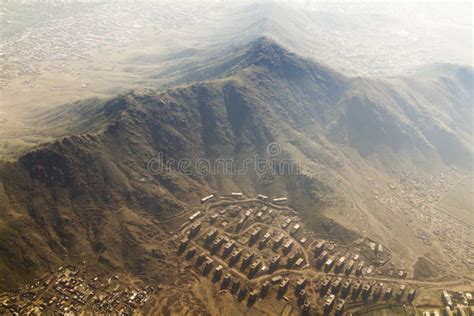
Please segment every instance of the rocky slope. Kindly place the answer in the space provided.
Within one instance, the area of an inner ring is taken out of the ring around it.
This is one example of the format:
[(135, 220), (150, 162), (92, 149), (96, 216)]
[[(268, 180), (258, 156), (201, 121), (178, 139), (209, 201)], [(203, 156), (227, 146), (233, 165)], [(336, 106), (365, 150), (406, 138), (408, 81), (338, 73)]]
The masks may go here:
[[(227, 62), (219, 61), (200, 70), (213, 80), (185, 84), (160, 91), (150, 90), (134, 91), (106, 100), (92, 100), (45, 114), (51, 126), (63, 126), (66, 118), (72, 135), (32, 150), (17, 161), (0, 166), (0, 277), (5, 288), (11, 288), (63, 263), (87, 261), (91, 265), (107, 269), (124, 269), (145, 277), (163, 279), (157, 272), (173, 260), (166, 245), (159, 242), (166, 239), (168, 227), (163, 222), (198, 202), (200, 197), (210, 192), (224, 193), (239, 190), (249, 195), (264, 193), (274, 196), (288, 195), (291, 204), (307, 218), (307, 223), (317, 234), (344, 241), (355, 239), (361, 229), (356, 225), (345, 227), (330, 217), (333, 209), (346, 210), (357, 204), (359, 213), (367, 217), (371, 210), (358, 197), (370, 186), (364, 181), (367, 177), (386, 178), (392, 168), (430, 172), (452, 164), (465, 169), (470, 169), (473, 155), (472, 126), (469, 115), (472, 111), (472, 69), (455, 66), (446, 66), (424, 71), (413, 77), (381, 79), (348, 78), (324, 66), (295, 55), (268, 38), (261, 38), (229, 54)], [(234, 168), (241, 169), (247, 159), (255, 157), (271, 159), (279, 163), (285, 158), (298, 168), (297, 172), (283, 168), (257, 170), (251, 165), (243, 174), (235, 174), (226, 167), (202, 173), (195, 163), (202, 158), (214, 166), (219, 159), (232, 159)], [(395, 242), (400, 232), (382, 229), (385, 220), (401, 221), (375, 212), (369, 221), (373, 228), (367, 233), (376, 238), (382, 236), (387, 243)], [(420, 245), (408, 243), (397, 247), (396, 251), (416, 255), (412, 248)], [(176, 162), (180, 160), (190, 162), (184, 173)], [(276, 142), (278, 156), (266, 149)], [(75, 111), (74, 106), (80, 106), (87, 111)], [(168, 162), (170, 168), (156, 169)]]

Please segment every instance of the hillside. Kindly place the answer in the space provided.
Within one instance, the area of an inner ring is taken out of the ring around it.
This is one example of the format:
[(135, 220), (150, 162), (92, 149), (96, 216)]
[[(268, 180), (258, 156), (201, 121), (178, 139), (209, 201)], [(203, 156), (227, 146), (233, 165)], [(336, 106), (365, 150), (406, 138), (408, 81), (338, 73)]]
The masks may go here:
[[(393, 180), (392, 169), (408, 170), (425, 174), (437, 173), (452, 164), (467, 173), (473, 157), (472, 126), (468, 113), (472, 113), (471, 97), (472, 68), (448, 67), (435, 75), (384, 79), (349, 78), (313, 61), (299, 57), (268, 38), (260, 38), (229, 55), (227, 62), (221, 61), (204, 69), (212, 80), (185, 84), (164, 90), (135, 90), (107, 100), (91, 100), (43, 114), (50, 126), (63, 126), (65, 118), (70, 135), (31, 150), (16, 162), (2, 165), (0, 195), (2, 210), (0, 214), (0, 278), (5, 288), (12, 288), (64, 263), (87, 260), (88, 264), (109, 270), (122, 269), (143, 277), (164, 281), (173, 277), (173, 272), (164, 277), (158, 272), (173, 264), (173, 255), (163, 241), (170, 237), (166, 220), (197, 204), (200, 197), (210, 192), (225, 194), (239, 190), (248, 195), (263, 193), (273, 196), (288, 196), (292, 206), (299, 211), (316, 234), (346, 242), (354, 240), (362, 234), (378, 239), (393, 250), (395, 260), (402, 259), (412, 266), (420, 254), (430, 249), (408, 234), (401, 243), (400, 236), (404, 231), (403, 219), (369, 203), (366, 197), (372, 188), (368, 178), (383, 182)], [(284, 169), (259, 171), (252, 167), (242, 175), (224, 171), (203, 173), (195, 169), (180, 172), (175, 165), (160, 172), (150, 171), (150, 160), (159, 158), (164, 162), (188, 159), (194, 167), (200, 158), (205, 158), (212, 166), (219, 159), (232, 159), (238, 169), (251, 157), (287, 159), (299, 168), (297, 173)], [(270, 143), (277, 143), (282, 154), (273, 157), (267, 150)], [(432, 255), (440, 264), (447, 260), (445, 253), (434, 251)]]

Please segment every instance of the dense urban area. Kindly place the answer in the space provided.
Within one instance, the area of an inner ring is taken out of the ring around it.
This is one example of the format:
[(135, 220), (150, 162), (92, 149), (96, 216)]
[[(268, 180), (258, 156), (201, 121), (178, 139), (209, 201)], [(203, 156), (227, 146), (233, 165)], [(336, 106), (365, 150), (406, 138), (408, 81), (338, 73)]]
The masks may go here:
[(472, 218), (467, 214), (465, 219), (456, 217), (452, 214), (443, 211), (436, 207), (445, 194), (465, 178), (455, 167), (451, 167), (436, 176), (427, 177), (410, 172), (391, 170), (399, 179), (399, 183), (390, 183), (385, 187), (375, 185), (373, 189), (374, 198), (381, 206), (387, 208), (390, 212), (403, 216), (406, 224), (411, 230), (413, 234), (427, 245), (433, 247), (437, 243), (442, 247), (442, 251), (450, 256), (453, 264), (462, 262), (474, 268), (474, 241), (472, 231), (473, 227)]
[[(178, 5), (146, 5), (132, 6), (125, 4), (100, 4), (86, 5), (78, 3), (70, 6), (76, 6), (79, 10), (77, 14), (72, 15), (68, 12), (61, 12), (66, 9), (59, 6), (54, 7), (61, 18), (54, 18), (54, 15), (48, 16), (42, 22), (30, 27), (16, 30), (17, 22), (8, 18), (10, 9), (7, 5), (1, 9), (10, 33), (0, 44), (1, 69), (0, 88), (6, 87), (10, 81), (16, 78), (25, 78), (22, 83), (27, 86), (33, 87), (35, 83), (34, 78), (46, 72), (61, 74), (67, 73), (75, 77), (81, 87), (85, 87), (88, 83), (82, 81), (80, 69), (87, 69), (87, 65), (91, 63), (93, 54), (119, 49), (125, 45), (136, 41), (145, 28), (149, 32), (160, 32), (160, 26), (165, 25), (170, 29), (175, 28), (185, 21), (191, 22), (195, 18), (193, 11)], [(41, 10), (50, 6), (30, 5), (34, 9)], [(75, 68), (75, 61), (79, 61), (84, 65)], [(96, 65), (88, 66), (101, 68)]]

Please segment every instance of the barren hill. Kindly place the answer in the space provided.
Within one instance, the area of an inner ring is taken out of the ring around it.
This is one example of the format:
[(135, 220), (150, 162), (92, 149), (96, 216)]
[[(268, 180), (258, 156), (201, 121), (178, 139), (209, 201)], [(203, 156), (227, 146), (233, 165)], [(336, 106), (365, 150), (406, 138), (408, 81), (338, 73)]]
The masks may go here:
[[(414, 263), (425, 246), (409, 235), (400, 243), (404, 227), (402, 218), (367, 204), (366, 195), (372, 187), (365, 179), (392, 180), (391, 169), (411, 170), (425, 174), (442, 170), (451, 164), (469, 172), (473, 155), (472, 130), (472, 69), (458, 66), (448, 66), (424, 71), (416, 76), (379, 79), (349, 78), (313, 61), (297, 56), (265, 36), (238, 49), (213, 65), (199, 69), (211, 80), (187, 83), (164, 90), (136, 90), (105, 100), (91, 100), (46, 113), (45, 120), (52, 126), (63, 126), (66, 118), (71, 135), (32, 150), (15, 162), (2, 165), (0, 193), (0, 277), (4, 286), (10, 288), (62, 263), (86, 261), (101, 268), (128, 270), (143, 277), (160, 278), (158, 271), (174, 260), (165, 243), (158, 249), (150, 246), (150, 240), (165, 240), (169, 229), (166, 220), (188, 209), (207, 193), (225, 194), (238, 190), (250, 195), (263, 193), (273, 196), (289, 196), (290, 203), (306, 218), (309, 226), (318, 234), (344, 241), (351, 241), (362, 233), (381, 240), (397, 254), (404, 255), (408, 263)], [(240, 175), (231, 169), (239, 169), (252, 157), (291, 161), (298, 170), (278, 169), (256, 170), (253, 165)], [(196, 166), (199, 159), (205, 159), (211, 166), (221, 159), (231, 159), (233, 166), (201, 173)], [(354, 221), (344, 220), (336, 211), (346, 214), (353, 211)], [(435, 259), (442, 263), (446, 258), (442, 253), (434, 252)], [(278, 155), (273, 155), (267, 145), (277, 144)], [(177, 161), (190, 162), (185, 173)], [(159, 171), (151, 167), (150, 162), (158, 162)], [(166, 163), (170, 163), (170, 168), (161, 168)]]

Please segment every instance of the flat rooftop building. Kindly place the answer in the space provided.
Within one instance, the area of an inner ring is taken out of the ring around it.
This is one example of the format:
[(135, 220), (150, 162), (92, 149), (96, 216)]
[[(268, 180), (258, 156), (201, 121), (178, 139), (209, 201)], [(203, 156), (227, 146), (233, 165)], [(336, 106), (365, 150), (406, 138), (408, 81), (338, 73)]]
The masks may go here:
[(295, 265), (297, 267), (299, 267), (303, 264), (304, 260), (303, 258), (300, 258), (296, 260)]
[(221, 246), (224, 242), (224, 238), (220, 237), (218, 237), (218, 238), (214, 240), (212, 247), (213, 252), (214, 251), (218, 251)]
[(302, 310), (304, 315), (308, 315), (310, 311), (311, 307), (311, 305), (309, 301), (306, 301), (303, 306)]
[(212, 258), (207, 258), (205, 262), (204, 269), (205, 274), (206, 272), (210, 272), (211, 268), (212, 270), (213, 262), (214, 262)]
[(181, 252), (186, 248), (189, 242), (189, 239), (187, 237), (183, 237), (185, 238), (181, 239), (180, 244), (178, 250)]
[(209, 230), (206, 236), (205, 242), (208, 243), (209, 243), (214, 240), (217, 235), (217, 229), (213, 228)]
[(343, 256), (341, 257), (340, 257), (336, 263), (335, 268), (335, 272), (338, 273), (342, 270), (345, 264), (346, 260), (347, 259)]
[(376, 285), (374, 289), (373, 295), (373, 299), (374, 301), (378, 300), (381, 296), (384, 289), (384, 287), (383, 283), (379, 283), (381, 284)]
[(236, 249), (232, 252), (231, 257), (232, 259), (239, 258), (240, 258), (240, 257), (242, 253), (242, 249)]
[(267, 244), (270, 239), (271, 235), (269, 232), (267, 232), (260, 241), (259, 246), (260, 244), (260, 248), (264, 248)]
[(323, 242), (325, 241), (320, 241), (316, 246), (314, 251), (315, 257), (320, 255), (323, 252), (325, 243)]
[(274, 284), (280, 283), (282, 281), (283, 277), (280, 275), (278, 276), (276, 276), (271, 278), (271, 282)]
[(199, 266), (203, 263), (206, 257), (206, 253), (204, 252), (202, 252), (198, 257), (196, 261), (196, 265)]
[(219, 280), (221, 276), (223, 271), (223, 267), (222, 265), (218, 265), (215, 269), (214, 276), (214, 280)]
[(257, 239), (261, 231), (261, 228), (255, 228), (252, 232), (250, 238), (253, 240)]
[(189, 217), (189, 221), (191, 222), (194, 221), (194, 220), (202, 215), (202, 212), (200, 211), (198, 211), (196, 212)]
[(324, 302), (323, 306), (325, 311), (327, 312), (331, 310), (334, 303), (335, 297), (335, 295), (334, 294), (331, 294), (327, 295), (324, 301)]
[(193, 224), (190, 228), (189, 237), (191, 238), (195, 236), (196, 236), (199, 231), (201, 227), (201, 223), (197, 223)]
[(289, 253), (289, 252), (291, 249), (293, 245), (293, 241), (292, 240), (288, 240), (283, 246), (283, 249), (284, 253)]
[(352, 272), (353, 269), (355, 264), (354, 260), (350, 259), (346, 267), (345, 274), (348, 275)]
[(336, 303), (335, 310), (335, 314), (338, 315), (342, 315), (343, 313), (344, 308), (345, 304), (345, 300), (341, 299), (339, 299)]
[(403, 297), (406, 287), (404, 284), (402, 284), (396, 294), (396, 299), (400, 302)]
[(453, 306), (453, 303), (451, 297), (447, 291), (445, 290), (443, 290), (442, 293), (442, 297), (443, 301), (446, 306), (451, 307)]
[(321, 286), (321, 290), (326, 291), (329, 287), (331, 283), (331, 279), (330, 277), (326, 277), (323, 282)]
[(328, 257), (328, 252), (326, 251), (324, 251), (319, 255), (318, 260), (318, 265), (320, 266), (326, 261)]
[(292, 221), (292, 220), (291, 218), (287, 218), (283, 224), (282, 223), (282, 228), (286, 229)]
[(231, 195), (232, 197), (237, 199), (241, 199), (243, 195), (241, 192), (232, 192)]
[(333, 257), (329, 257), (331, 258), (327, 259), (324, 265), (324, 269), (326, 272), (330, 271), (334, 263), (334, 259)]
[(352, 294), (352, 298), (355, 300), (358, 296), (361, 291), (362, 285), (363, 284), (359, 281), (358, 281), (353, 285)]
[(189, 259), (193, 258), (197, 250), (196, 247), (191, 247), (186, 254), (186, 259), (191, 260)]
[(366, 284), (362, 287), (362, 291), (361, 293), (364, 298), (366, 298), (370, 295), (371, 289), (371, 285), (368, 283)]
[(254, 258), (254, 254), (249, 252), (250, 253), (247, 253), (244, 257), (242, 261), (242, 266), (245, 267), (250, 264), (251, 260)]
[(284, 294), (286, 291), (289, 285), (289, 278), (284, 278), (281, 282), (279, 286), (279, 289), (278, 290), (280, 295)]
[(415, 299), (416, 291), (414, 288), (411, 288), (408, 293), (408, 301), (410, 302), (414, 300)]
[(352, 282), (353, 281), (349, 278), (350, 279), (345, 280), (342, 286), (343, 290), (347, 291), (347, 294), (350, 289)]
[(281, 245), (283, 241), (284, 236), (285, 235), (281, 234), (277, 236), (274, 241), (273, 248), (275, 250), (277, 250)]
[(275, 255), (271, 260), (270, 266), (270, 270), (276, 270), (279, 264), (281, 257), (281, 255)]
[(224, 276), (221, 287), (224, 288), (226, 288), (230, 283), (232, 276), (230, 273), (226, 273)]
[(232, 240), (230, 240), (224, 247), (224, 255), (226, 255), (230, 253), (233, 249), (235, 245), (235, 242)]
[(274, 204), (283, 204), (287, 202), (287, 198), (285, 197), (282, 197), (278, 198), (274, 198), (273, 201)]
[(201, 203), (205, 203), (213, 199), (214, 197), (214, 195), (212, 194), (210, 195), (209, 195), (205, 197), (204, 196), (201, 200)]
[(249, 303), (251, 303), (255, 301), (257, 297), (257, 291), (253, 290), (251, 291), (250, 291), (248, 299)]
[(296, 291), (298, 291), (302, 290), (305, 286), (307, 282), (307, 281), (306, 277), (302, 277), (304, 278), (300, 278), (297, 282), (296, 287)]
[(342, 278), (340, 277), (338, 277), (332, 282), (331, 287), (332, 294), (333, 292), (334, 294), (338, 292), (341, 286), (342, 280)]
[(267, 294), (270, 287), (270, 283), (267, 279), (267, 281), (263, 282), (261, 289), (261, 295), (264, 296)]
[(215, 223), (217, 220), (219, 215), (217, 214), (213, 214), (210, 218), (210, 223)]

